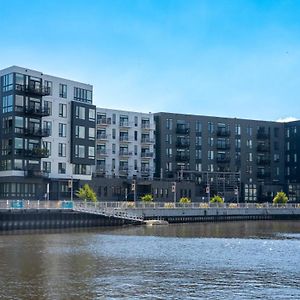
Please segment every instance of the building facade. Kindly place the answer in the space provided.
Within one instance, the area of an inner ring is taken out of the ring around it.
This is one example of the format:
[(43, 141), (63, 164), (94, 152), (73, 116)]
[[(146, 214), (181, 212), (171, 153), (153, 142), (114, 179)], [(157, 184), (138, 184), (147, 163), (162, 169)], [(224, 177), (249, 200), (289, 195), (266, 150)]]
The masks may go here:
[(154, 134), (155, 127), (153, 114), (114, 110), (111, 109), (97, 108), (96, 129), (96, 159), (95, 176), (109, 177), (134, 178), (153, 179), (154, 169), (155, 171), (154, 160), (154, 147), (155, 143)]
[(163, 179), (186, 180), (194, 181), (198, 186), (195, 197), (200, 199), (210, 194), (222, 194), (229, 201), (239, 198), (248, 201), (266, 201), (271, 199), (277, 191), (283, 190), (285, 181), (284, 166), (284, 124), (276, 122), (259, 121), (231, 118), (225, 118), (167, 113), (155, 113), (156, 131), (156, 176)]
[(92, 103), (92, 86), (85, 84), (48, 75), (32, 70), (14, 66), (0, 71), (1, 82), (0, 91), (1, 104), (0, 116), (3, 127), (1, 134), (1, 147), (0, 198), (9, 199), (44, 199), (48, 198), (55, 199), (70, 198), (70, 185), (79, 183), (79, 180), (90, 180), (92, 175), (92, 167), (95, 163), (95, 126), (96, 112), (95, 107)]

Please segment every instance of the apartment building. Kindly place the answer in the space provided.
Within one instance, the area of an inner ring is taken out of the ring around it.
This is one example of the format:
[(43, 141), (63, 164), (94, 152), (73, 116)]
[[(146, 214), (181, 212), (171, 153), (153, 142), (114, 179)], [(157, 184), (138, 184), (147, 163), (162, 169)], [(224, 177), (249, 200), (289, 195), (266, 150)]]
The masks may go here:
[(284, 150), (284, 124), (276, 122), (261, 121), (232, 118), (225, 118), (167, 113), (156, 113), (155, 117), (156, 127), (156, 176), (164, 179), (185, 180), (194, 181), (197, 185), (195, 197), (200, 199), (210, 194), (221, 194), (228, 200), (232, 201), (237, 198), (247, 201), (263, 201), (270, 200), (276, 192), (284, 189), (285, 180), (284, 167), (285, 163)]
[(134, 178), (152, 179), (155, 170), (154, 161), (155, 157), (154, 149), (155, 141), (154, 134), (155, 126), (153, 113), (143, 113), (97, 108), (96, 125), (96, 158), (95, 175), (99, 177), (109, 177)]
[(0, 199), (57, 199), (70, 198), (70, 185), (78, 186), (80, 180), (90, 180), (92, 175), (92, 167), (95, 163), (95, 126), (96, 112), (95, 107), (92, 103), (92, 97), (93, 89), (91, 85), (43, 74), (41, 72), (14, 66), (0, 71), (0, 95), (2, 106), (0, 112), (2, 127), (0, 134), (1, 138)]
[(300, 156), (300, 121), (290, 122), (285, 124), (285, 157), (286, 165), (285, 170), (287, 189), (290, 201), (295, 201), (300, 199), (300, 160), (299, 162)]

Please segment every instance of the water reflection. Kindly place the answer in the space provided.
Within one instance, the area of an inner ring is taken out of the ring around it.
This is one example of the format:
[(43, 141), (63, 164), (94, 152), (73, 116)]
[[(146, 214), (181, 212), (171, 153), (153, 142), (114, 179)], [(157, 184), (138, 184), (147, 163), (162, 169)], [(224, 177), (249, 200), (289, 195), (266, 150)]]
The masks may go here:
[(0, 299), (159, 299), (283, 299), (300, 298), (300, 273), (299, 269), (300, 257), (300, 222), (254, 222), (180, 224), (167, 226), (110, 228), (60, 232), (20, 234), (2, 235), (0, 239)]

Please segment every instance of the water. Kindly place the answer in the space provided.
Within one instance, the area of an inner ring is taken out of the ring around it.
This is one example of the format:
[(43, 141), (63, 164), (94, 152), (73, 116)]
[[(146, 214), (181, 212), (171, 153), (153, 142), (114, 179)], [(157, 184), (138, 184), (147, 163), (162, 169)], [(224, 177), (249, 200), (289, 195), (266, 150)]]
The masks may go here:
[(165, 226), (112, 228), (73, 231), (31, 232), (15, 233), (0, 236), (0, 299), (300, 299), (300, 221), (253, 221), (246, 222), (182, 224)]

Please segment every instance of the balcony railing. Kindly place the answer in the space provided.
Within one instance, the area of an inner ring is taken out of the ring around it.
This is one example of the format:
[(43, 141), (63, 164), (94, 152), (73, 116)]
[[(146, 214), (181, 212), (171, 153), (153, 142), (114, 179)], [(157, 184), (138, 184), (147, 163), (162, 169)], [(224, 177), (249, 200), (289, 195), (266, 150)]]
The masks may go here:
[(264, 172), (258, 171), (257, 174), (257, 178), (261, 179), (270, 178), (270, 174), (271, 176), (270, 172)]
[(24, 157), (41, 158), (45, 158), (49, 157), (49, 153), (48, 149), (44, 148), (35, 148), (33, 149), (15, 149), (15, 155), (18, 156)]
[(141, 125), (142, 129), (152, 129), (150, 127), (150, 123), (142, 123)]
[(154, 139), (148, 138), (142, 138), (141, 141), (141, 143), (147, 144), (151, 144), (155, 142)]
[(119, 153), (120, 156), (129, 156), (133, 155), (133, 153), (127, 150), (120, 150)]
[(25, 114), (30, 116), (41, 117), (49, 116), (50, 114), (50, 109), (46, 107), (42, 107), (26, 106), (25, 107), (21, 106), (16, 106), (15, 109), (16, 112), (19, 113)]
[(153, 152), (141, 152), (141, 157), (144, 158), (152, 158), (154, 154)]
[(229, 150), (231, 147), (229, 143), (224, 144), (218, 143), (217, 142), (216, 147), (218, 150)]
[(181, 154), (183, 155), (176, 155), (175, 159), (177, 160), (175, 161), (181, 161), (179, 162), (185, 161), (189, 161), (190, 157), (189, 155), (185, 155)]
[(99, 149), (101, 150), (96, 150), (96, 155), (100, 156), (105, 155), (109, 154), (107, 153), (109, 152), (105, 149)]
[(127, 121), (120, 121), (119, 124), (120, 127), (131, 127), (130, 123)]
[(29, 136), (42, 137), (46, 137), (50, 136), (50, 130), (48, 129), (39, 129), (27, 128), (29, 129), (24, 129), (24, 135)]
[(257, 152), (270, 152), (270, 147), (268, 145), (264, 145), (260, 144), (258, 145), (257, 146)]
[(107, 140), (108, 139), (108, 135), (104, 133), (100, 133), (102, 134), (97, 134), (97, 139), (100, 140)]
[(257, 164), (260, 165), (270, 165), (270, 161), (271, 162), (269, 158), (258, 158), (257, 160)]
[(180, 140), (176, 142), (176, 147), (181, 148), (188, 148), (190, 146), (190, 142), (188, 141), (184, 141)]
[(222, 137), (229, 137), (231, 133), (229, 129), (222, 128), (218, 128), (216, 132), (217, 136)]
[(230, 163), (231, 159), (228, 157), (216, 157), (217, 164), (218, 163)]
[(16, 84), (15, 86), (15, 90), (19, 92), (22, 92), (28, 95), (45, 96), (46, 96), (50, 95), (51, 91), (50, 87), (39, 86), (39, 87), (32, 85), (26, 85)]
[(26, 170), (25, 172), (24, 170), (24, 175), (28, 177), (40, 177), (47, 178), (49, 177), (49, 173), (47, 172), (42, 171), (38, 170)]
[(124, 142), (129, 142), (129, 136), (120, 136), (119, 139), (119, 141)]
[(185, 134), (185, 135), (189, 134), (190, 130), (188, 127), (178, 126), (176, 128), (176, 133), (179, 134)]
[(257, 139), (262, 140), (269, 139), (269, 134), (264, 132), (257, 132), (257, 137), (256, 135)]
[(111, 119), (109, 118), (103, 118), (101, 119), (97, 119), (97, 125), (107, 125), (111, 124)]

